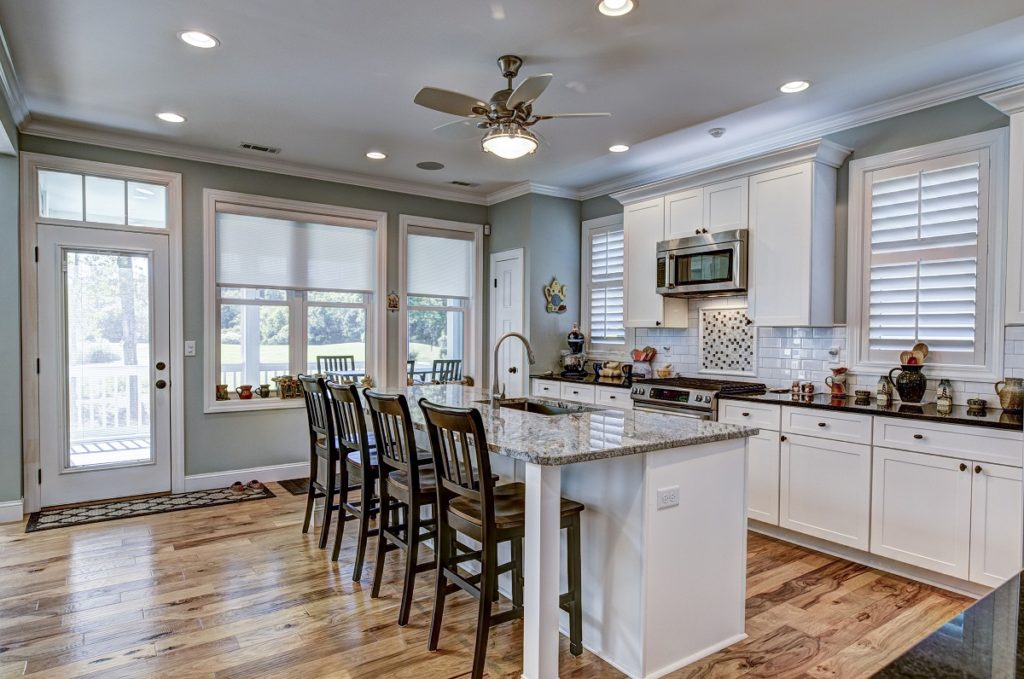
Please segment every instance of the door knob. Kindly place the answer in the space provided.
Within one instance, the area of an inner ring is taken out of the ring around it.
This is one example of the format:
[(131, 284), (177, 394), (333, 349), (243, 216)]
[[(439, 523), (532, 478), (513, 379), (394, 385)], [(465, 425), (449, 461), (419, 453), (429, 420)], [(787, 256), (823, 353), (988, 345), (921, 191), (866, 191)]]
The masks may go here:
[(162, 361), (160, 361), (156, 363), (155, 368), (158, 370), (165, 370), (166, 368), (166, 363)]
[(162, 379), (160, 379), (155, 382), (155, 387), (158, 389), (163, 389), (167, 386), (167, 382)]
[(518, 370), (516, 366), (513, 366), (508, 368), (508, 372), (512, 374), (517, 374)]

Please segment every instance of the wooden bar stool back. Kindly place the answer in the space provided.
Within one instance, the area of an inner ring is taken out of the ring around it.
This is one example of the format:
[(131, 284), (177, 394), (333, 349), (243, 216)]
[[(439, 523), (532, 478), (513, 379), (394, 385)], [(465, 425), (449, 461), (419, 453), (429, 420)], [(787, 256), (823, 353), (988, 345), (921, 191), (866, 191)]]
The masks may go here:
[[(305, 400), (310, 440), (310, 474), (302, 533), (308, 533), (316, 498), (324, 497), (324, 504), (319, 545), (321, 549), (326, 546), (332, 513), (337, 506), (333, 501), (337, 486), (340, 455), (328, 407), (328, 398), (323, 379), (299, 374)], [(322, 459), (326, 465), (326, 484), (319, 481), (319, 466)], [(347, 487), (347, 480), (341, 487)]]
[(359, 485), (359, 500), (352, 502), (348, 494), (340, 498), (339, 524), (336, 532), (332, 556), (335, 561), (339, 558), (345, 523), (350, 520), (358, 521), (357, 543), (352, 575), (352, 581), (361, 580), (368, 537), (378, 535), (378, 529), (370, 529), (370, 521), (377, 516), (379, 509), (378, 499), (375, 488), (379, 473), (374, 437), (368, 431), (357, 387), (352, 384), (327, 382), (326, 387), (330, 396), (329, 407), (342, 458), (342, 471), (343, 488), (350, 479)]
[[(419, 563), (418, 551), (422, 541), (435, 538), (436, 513), (434, 509), (436, 498), (435, 478), (430, 460), (422, 457), (417, 447), (410, 411), (404, 395), (384, 394), (367, 389), (363, 393), (369, 409), (376, 439), (380, 473), (380, 504), (388, 510), (382, 513), (379, 524), (380, 528), (371, 596), (375, 598), (379, 596), (387, 552), (397, 549), (404, 551), (404, 581), (398, 621), (401, 627), (408, 623), (413, 597), (416, 574), (434, 569), (436, 560)], [(431, 507), (430, 517), (423, 517), (423, 507)], [(402, 520), (396, 521), (396, 509), (400, 509)]]

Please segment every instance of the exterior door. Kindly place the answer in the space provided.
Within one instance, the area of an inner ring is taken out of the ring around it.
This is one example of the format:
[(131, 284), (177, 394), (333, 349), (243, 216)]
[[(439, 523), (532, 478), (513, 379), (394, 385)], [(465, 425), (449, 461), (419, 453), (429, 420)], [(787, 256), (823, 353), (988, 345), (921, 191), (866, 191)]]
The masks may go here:
[(166, 235), (47, 225), (38, 226), (39, 378), (41, 506), (48, 506), (169, 491), (171, 487), (169, 365), (169, 290), (168, 239)]
[[(492, 344), (506, 332), (514, 331), (524, 333), (523, 282), (523, 253), (521, 249), (491, 254), (491, 294)], [(507, 397), (517, 397), (527, 395), (528, 371), (529, 367), (523, 345), (518, 339), (512, 338), (504, 342), (499, 354), (496, 368), (500, 390), (503, 385)]]

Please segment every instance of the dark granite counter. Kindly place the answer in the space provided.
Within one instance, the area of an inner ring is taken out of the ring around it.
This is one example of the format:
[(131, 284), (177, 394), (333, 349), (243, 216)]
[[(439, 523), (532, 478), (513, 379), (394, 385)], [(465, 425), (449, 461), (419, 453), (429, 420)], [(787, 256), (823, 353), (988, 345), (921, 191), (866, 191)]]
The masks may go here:
[(889, 679), (906, 679), (1001, 678), (1024, 677), (1024, 600), (1021, 596), (1021, 578), (1018, 574), (952, 619), (880, 671), (874, 676)]
[(591, 372), (580, 378), (568, 377), (563, 377), (557, 373), (547, 374), (531, 374), (530, 379), (540, 379), (589, 385), (627, 388), (631, 388), (631, 381), (621, 378), (598, 378)]
[(885, 406), (879, 406), (874, 397), (863, 401), (852, 396), (833, 398), (827, 393), (817, 394), (810, 398), (802, 396), (795, 398), (788, 392), (782, 394), (768, 393), (763, 395), (741, 396), (727, 396), (728, 400), (776, 403), (786, 405), (828, 410), (956, 424), (981, 426), (1018, 431), (1024, 429), (1024, 418), (1019, 414), (1011, 414), (998, 409), (989, 408), (979, 411), (970, 410), (965, 406), (954, 406), (949, 414), (938, 414), (935, 403), (916, 404), (891, 403)]

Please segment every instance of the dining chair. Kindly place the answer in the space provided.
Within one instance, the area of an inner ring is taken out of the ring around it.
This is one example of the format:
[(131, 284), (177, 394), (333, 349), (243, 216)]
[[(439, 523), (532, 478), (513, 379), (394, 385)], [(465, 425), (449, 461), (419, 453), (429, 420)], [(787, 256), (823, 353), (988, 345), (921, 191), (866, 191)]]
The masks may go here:
[(407, 376), (410, 383), (415, 381), (415, 359), (407, 359)]
[(352, 371), (356, 370), (354, 355), (338, 355), (332, 356), (322, 355), (318, 355), (316, 359), (317, 361), (317, 373), (323, 375), (331, 372)]
[[(479, 603), (472, 677), (478, 679), (483, 676), (489, 627), (523, 616), (523, 542), (525, 538), (525, 484), (515, 483), (497, 486), (491, 473), (488, 448), (483, 421), (478, 410), (446, 407), (421, 399), (419, 405), (425, 417), (436, 477), (437, 501), (437, 568), (434, 603), (428, 645), (429, 650), (437, 650), (446, 596), (461, 589), (476, 597)], [(582, 655), (581, 549), (580, 544), (582, 504), (562, 497), (560, 507), (561, 527), (568, 531), (568, 592), (560, 596), (560, 607), (570, 615), (570, 653)], [(512, 571), (512, 609), (492, 615), (493, 596), (499, 574)], [(497, 545), (504, 542), (511, 543), (511, 561), (498, 564)], [(459, 533), (481, 544), (479, 550), (471, 551), (456, 538)], [(471, 574), (463, 565), (468, 561), (478, 561), (480, 571)], [(557, 573), (544, 576), (558, 578)]]
[(433, 361), (431, 378), (434, 383), (440, 383), (459, 382), (462, 378), (462, 359), (436, 359)]

